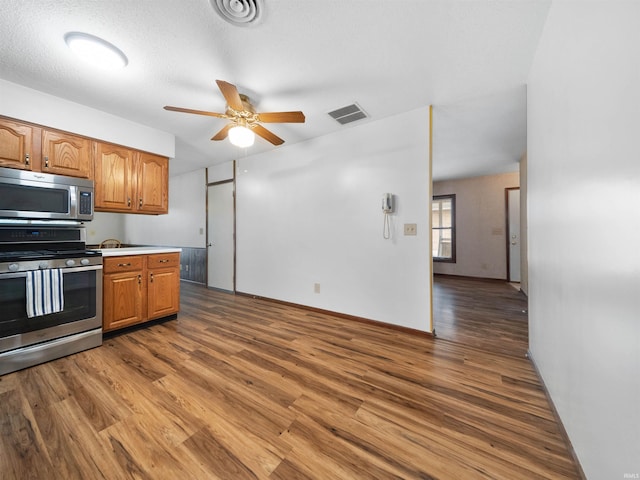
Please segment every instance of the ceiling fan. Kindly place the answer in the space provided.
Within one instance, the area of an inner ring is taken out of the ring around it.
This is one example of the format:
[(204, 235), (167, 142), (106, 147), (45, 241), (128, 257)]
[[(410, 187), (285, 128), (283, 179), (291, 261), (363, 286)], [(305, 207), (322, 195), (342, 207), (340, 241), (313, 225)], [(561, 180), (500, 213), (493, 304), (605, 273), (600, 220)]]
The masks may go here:
[(260, 124), (263, 123), (304, 123), (306, 119), (302, 111), (257, 113), (246, 95), (239, 94), (235, 85), (221, 80), (215, 80), (227, 103), (227, 108), (225, 113), (210, 112), (169, 106), (164, 106), (165, 110), (211, 116), (230, 120), (231, 121), (210, 139), (217, 141), (223, 140), (228, 137), (234, 145), (245, 147), (253, 145), (254, 133), (275, 145), (281, 145), (285, 141)]

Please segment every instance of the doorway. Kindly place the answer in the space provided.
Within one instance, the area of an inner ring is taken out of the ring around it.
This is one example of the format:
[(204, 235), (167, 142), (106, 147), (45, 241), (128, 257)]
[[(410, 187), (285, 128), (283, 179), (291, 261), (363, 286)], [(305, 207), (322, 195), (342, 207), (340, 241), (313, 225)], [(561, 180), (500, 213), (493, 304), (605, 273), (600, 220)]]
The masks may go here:
[(208, 184), (207, 191), (207, 287), (229, 292), (235, 292), (235, 188), (233, 180)]
[(520, 227), (520, 187), (505, 188), (506, 205), (507, 235), (507, 281), (514, 283), (520, 283), (521, 279), (521, 250)]

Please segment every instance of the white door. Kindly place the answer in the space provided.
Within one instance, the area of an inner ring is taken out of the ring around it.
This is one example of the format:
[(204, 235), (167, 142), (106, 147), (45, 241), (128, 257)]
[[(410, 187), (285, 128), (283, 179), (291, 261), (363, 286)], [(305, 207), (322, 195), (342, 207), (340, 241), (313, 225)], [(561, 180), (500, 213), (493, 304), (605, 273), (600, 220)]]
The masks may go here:
[(208, 286), (212, 288), (234, 292), (235, 259), (234, 224), (234, 186), (232, 181), (208, 186), (208, 208), (207, 212), (208, 244)]
[(520, 282), (521, 279), (520, 264), (520, 188), (507, 189), (508, 231), (508, 246), (508, 266), (509, 264), (508, 280), (512, 282)]

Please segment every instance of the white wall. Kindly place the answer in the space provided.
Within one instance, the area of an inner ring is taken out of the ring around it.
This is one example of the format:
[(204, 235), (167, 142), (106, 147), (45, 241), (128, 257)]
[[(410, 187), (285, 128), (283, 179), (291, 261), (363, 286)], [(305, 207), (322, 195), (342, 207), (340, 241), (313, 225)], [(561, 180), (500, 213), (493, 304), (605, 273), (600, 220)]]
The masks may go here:
[(235, 164), (234, 161), (231, 161), (211, 166), (207, 168), (207, 183), (212, 183), (233, 180), (234, 176), (234, 168)]
[(165, 215), (150, 215), (124, 214), (125, 222), (125, 243), (132, 244), (204, 248), (206, 236), (206, 195), (205, 170), (202, 169), (169, 178), (169, 213)]
[[(430, 305), (429, 209), (430, 199), (428, 144), (428, 108), (422, 108), (401, 115), (344, 129), (337, 133), (238, 160), (237, 175), (237, 290), (243, 292), (348, 314), (425, 331), (429, 329)], [(383, 239), (383, 216), (381, 212), (381, 195), (386, 192), (394, 193), (397, 201), (396, 213), (392, 217), (392, 239)], [(418, 235), (413, 237), (402, 235), (402, 223), (417, 223)], [(314, 293), (314, 283), (320, 283), (320, 293)]]
[(94, 219), (90, 222), (85, 223), (86, 227), (86, 243), (89, 245), (97, 245), (105, 239), (114, 238), (122, 241), (125, 237), (125, 219), (124, 215), (116, 213), (95, 212)]
[(95, 109), (0, 79), (0, 115), (38, 124), (137, 149), (169, 157), (175, 157), (175, 136)]
[(521, 249), (520, 256), (520, 262), (521, 278), (520, 287), (521, 291), (528, 295), (528, 233), (528, 211), (527, 200), (528, 202), (527, 186), (528, 182), (527, 177), (527, 156), (525, 153), (520, 160), (519, 182), (520, 184), (520, 242)]
[(507, 276), (506, 226), (505, 213), (506, 209), (505, 188), (519, 187), (519, 172), (508, 173), (437, 182), (433, 183), (433, 195), (456, 194), (456, 263), (434, 262), (434, 273), (506, 280)]
[(528, 81), (528, 161), (530, 349), (585, 472), (589, 479), (639, 478), (640, 472), (640, 247), (640, 167), (638, 143), (640, 128), (640, 2), (604, 1), (553, 2)]

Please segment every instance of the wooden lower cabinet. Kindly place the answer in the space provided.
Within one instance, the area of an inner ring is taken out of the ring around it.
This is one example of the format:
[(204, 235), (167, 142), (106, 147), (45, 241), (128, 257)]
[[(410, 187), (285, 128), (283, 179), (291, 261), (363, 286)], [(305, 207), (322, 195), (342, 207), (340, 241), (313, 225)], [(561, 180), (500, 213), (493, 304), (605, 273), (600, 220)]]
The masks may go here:
[(110, 257), (104, 258), (103, 271), (104, 275), (103, 284), (103, 331), (107, 332), (174, 314), (179, 311), (179, 294), (180, 286), (179, 263), (180, 253), (166, 253), (164, 254), (137, 255)]
[(180, 258), (178, 253), (172, 253), (170, 254), (155, 254), (147, 256), (147, 288), (148, 292), (147, 297), (147, 315), (148, 319), (160, 318), (178, 312), (179, 308), (179, 303), (180, 269), (179, 271)]

